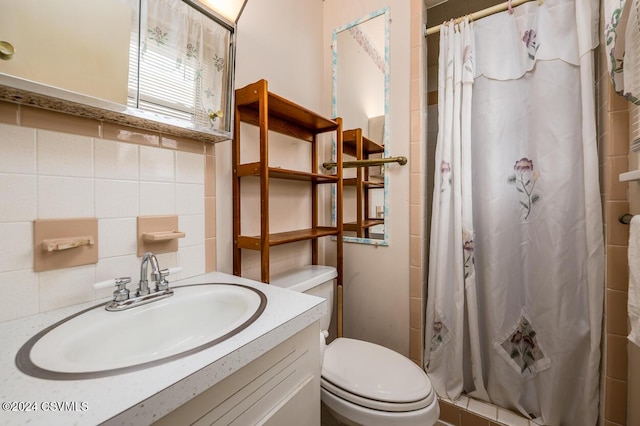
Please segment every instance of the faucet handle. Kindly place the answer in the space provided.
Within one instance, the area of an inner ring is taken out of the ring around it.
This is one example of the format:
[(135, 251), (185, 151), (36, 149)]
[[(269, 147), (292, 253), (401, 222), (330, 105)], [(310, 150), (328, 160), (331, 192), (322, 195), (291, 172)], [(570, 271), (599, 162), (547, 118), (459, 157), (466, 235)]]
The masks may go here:
[(154, 279), (156, 280), (156, 284), (155, 291), (163, 291), (169, 289), (169, 283), (166, 278), (168, 275), (177, 273), (182, 271), (183, 267), (173, 267), (167, 268), (158, 271), (157, 275), (154, 275)]
[(131, 277), (120, 277), (122, 278), (117, 278), (103, 281), (95, 283), (93, 286), (94, 289), (99, 289), (111, 287), (115, 285), (117, 287), (113, 294), (114, 298), (112, 299), (117, 302), (127, 300), (129, 297), (129, 291), (125, 285), (131, 282)]

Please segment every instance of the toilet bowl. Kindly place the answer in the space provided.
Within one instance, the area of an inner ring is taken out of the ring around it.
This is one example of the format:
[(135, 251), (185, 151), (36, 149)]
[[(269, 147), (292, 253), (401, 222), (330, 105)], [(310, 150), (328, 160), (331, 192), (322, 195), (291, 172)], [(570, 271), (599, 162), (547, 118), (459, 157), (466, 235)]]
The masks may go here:
[[(380, 426), (384, 425), (405, 426), (430, 426), (435, 424), (439, 415), (439, 408), (437, 398), (426, 373), (406, 357), (383, 346), (359, 340), (347, 338), (337, 338), (323, 349), (321, 383), (321, 398), (327, 409), (340, 421), (348, 425)], [(329, 326), (333, 304), (334, 280), (337, 275), (335, 268), (321, 265), (311, 265), (300, 270), (274, 276), (270, 279), (272, 285), (325, 298), (328, 304), (328, 312), (320, 321), (321, 329), (326, 330)], [(322, 344), (325, 336), (321, 335)]]

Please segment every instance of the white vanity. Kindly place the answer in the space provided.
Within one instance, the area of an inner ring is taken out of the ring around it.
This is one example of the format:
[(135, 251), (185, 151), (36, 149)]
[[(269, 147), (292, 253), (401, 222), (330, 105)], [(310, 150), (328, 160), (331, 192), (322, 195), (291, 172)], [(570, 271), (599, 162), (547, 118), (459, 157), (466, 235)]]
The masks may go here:
[[(256, 321), (238, 334), (200, 352), (159, 365), (123, 374), (79, 380), (51, 380), (32, 377), (20, 372), (15, 364), (15, 356), (20, 347), (37, 332), (73, 314), (96, 304), (89, 303), (11, 321), (0, 324), (0, 395), (3, 409), (0, 413), (0, 425), (26, 424), (39, 425), (64, 424), (91, 425), (104, 423), (109, 425), (182, 424), (285, 424), (294, 419), (298, 425), (318, 425), (320, 421), (320, 377), (319, 320), (326, 311), (326, 302), (322, 299), (290, 291), (234, 276), (215, 272), (173, 283), (174, 288), (183, 285), (213, 282), (239, 284), (259, 289), (267, 296), (267, 307)], [(115, 332), (103, 338), (116, 340), (119, 335)]]

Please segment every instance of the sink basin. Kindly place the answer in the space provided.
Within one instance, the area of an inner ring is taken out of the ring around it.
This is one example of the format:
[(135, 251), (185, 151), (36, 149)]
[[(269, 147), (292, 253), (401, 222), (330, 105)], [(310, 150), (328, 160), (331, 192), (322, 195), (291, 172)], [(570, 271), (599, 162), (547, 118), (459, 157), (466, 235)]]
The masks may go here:
[(73, 380), (109, 376), (149, 367), (190, 355), (212, 346), (242, 331), (258, 318), (266, 306), (266, 296), (258, 290), (251, 287), (235, 284), (211, 283), (177, 287), (172, 297), (119, 312), (109, 312), (104, 309), (104, 304), (97, 305), (69, 317), (41, 331), (22, 346), (16, 357), (16, 363), (19, 369), (29, 375), (46, 379)]

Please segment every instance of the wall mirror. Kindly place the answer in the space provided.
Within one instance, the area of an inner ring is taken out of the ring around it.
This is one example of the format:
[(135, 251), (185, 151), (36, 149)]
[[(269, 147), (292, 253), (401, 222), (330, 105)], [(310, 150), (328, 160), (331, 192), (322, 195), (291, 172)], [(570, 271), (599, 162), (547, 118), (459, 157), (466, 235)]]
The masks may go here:
[[(3, 12), (0, 16), (0, 40), (10, 44), (13, 54), (3, 55), (0, 61), (0, 81), (5, 99), (63, 110), (70, 105), (73, 112), (99, 119), (113, 119), (128, 124), (179, 134), (215, 142), (230, 139), (234, 24), (221, 18), (197, 1), (163, 0), (31, 0), (0, 0)], [(86, 106), (86, 110), (73, 111), (73, 105)], [(53, 104), (47, 104), (47, 99), (54, 99)]]
[[(343, 118), (344, 162), (387, 157), (389, 148), (389, 111), (388, 106), (389, 84), (389, 11), (387, 7), (333, 30), (333, 115)], [(388, 245), (388, 175), (385, 171), (388, 165), (367, 167), (344, 168), (344, 241), (380, 245)]]

